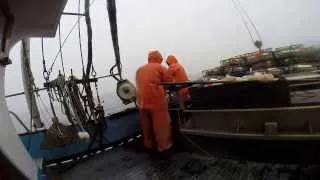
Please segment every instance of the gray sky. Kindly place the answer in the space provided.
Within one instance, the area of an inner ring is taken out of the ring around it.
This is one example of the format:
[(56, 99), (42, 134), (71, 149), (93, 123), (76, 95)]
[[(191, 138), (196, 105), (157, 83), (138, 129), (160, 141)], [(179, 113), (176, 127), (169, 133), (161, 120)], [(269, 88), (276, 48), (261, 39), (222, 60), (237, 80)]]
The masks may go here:
[[(218, 65), (219, 60), (242, 53), (255, 50), (240, 17), (234, 7), (231, 0), (203, 0), (199, 1), (189, 0), (117, 0), (119, 39), (121, 57), (124, 69), (124, 76), (133, 81), (136, 69), (147, 61), (146, 57), (149, 50), (155, 48), (160, 50), (164, 57), (170, 54), (176, 55), (190, 74), (198, 74), (201, 70)], [(255, 23), (261, 35), (265, 48), (287, 45), (294, 43), (315, 44), (320, 43), (320, 25), (319, 21), (320, 13), (319, 9), (320, 5), (320, 0), (240, 0), (240, 1)], [(114, 58), (110, 33), (107, 19), (106, 4), (105, 0), (96, 0), (91, 8), (91, 12), (93, 31), (93, 59), (98, 75), (108, 74), (109, 68), (114, 62)], [(7, 94), (22, 90), (20, 66), (20, 48), (17, 44), (11, 52), (13, 64), (7, 67), (6, 90)], [(76, 75), (81, 72), (81, 63), (76, 28), (63, 49), (63, 53), (66, 69), (69, 73), (71, 66)], [(34, 38), (31, 42), (31, 62), (37, 84), (41, 87), (43, 82), (42, 73), (42, 64), (40, 39)], [(45, 54), (48, 67), (58, 50), (58, 37), (45, 40)], [(77, 18), (72, 16), (62, 16), (61, 22), (62, 30), (62, 40), (67, 35)], [(114, 92), (116, 82), (111, 79), (100, 82), (100, 91), (104, 93), (109, 92)], [(86, 31), (84, 17), (81, 21), (83, 51), (86, 58)], [(65, 12), (77, 12), (77, 0), (69, 0)], [(10, 100), (9, 106), (25, 105), (19, 100)], [(53, 72), (57, 73), (61, 65), (58, 59)]]

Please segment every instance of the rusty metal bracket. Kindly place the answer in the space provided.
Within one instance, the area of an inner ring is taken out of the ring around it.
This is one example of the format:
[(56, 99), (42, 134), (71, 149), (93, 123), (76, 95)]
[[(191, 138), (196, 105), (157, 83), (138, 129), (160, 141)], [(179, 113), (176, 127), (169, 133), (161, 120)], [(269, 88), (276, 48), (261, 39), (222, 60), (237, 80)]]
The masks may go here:
[(4, 57), (0, 59), (0, 64), (1, 66), (5, 66), (11, 64), (12, 64), (12, 62), (10, 58), (8, 57)]

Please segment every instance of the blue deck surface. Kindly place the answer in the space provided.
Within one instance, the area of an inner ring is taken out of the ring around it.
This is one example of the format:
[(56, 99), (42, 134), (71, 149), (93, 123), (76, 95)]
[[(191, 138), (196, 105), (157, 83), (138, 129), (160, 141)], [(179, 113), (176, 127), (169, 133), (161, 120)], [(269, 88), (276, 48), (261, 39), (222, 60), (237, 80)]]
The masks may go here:
[[(79, 140), (66, 146), (56, 148), (49, 150), (42, 149), (41, 146), (43, 140), (45, 136), (45, 132), (43, 131), (30, 134), (26, 134), (20, 135), (20, 137), (23, 143), (28, 150), (31, 155), (34, 159), (43, 158), (46, 160), (52, 160), (61, 158), (86, 151), (89, 145), (89, 141)], [(137, 133), (140, 129), (139, 116), (137, 111), (132, 111), (120, 116), (115, 117), (111, 120), (106, 120), (107, 128), (104, 133), (105, 136), (108, 140), (111, 143), (121, 139)], [(91, 148), (98, 148), (98, 144), (96, 142)]]

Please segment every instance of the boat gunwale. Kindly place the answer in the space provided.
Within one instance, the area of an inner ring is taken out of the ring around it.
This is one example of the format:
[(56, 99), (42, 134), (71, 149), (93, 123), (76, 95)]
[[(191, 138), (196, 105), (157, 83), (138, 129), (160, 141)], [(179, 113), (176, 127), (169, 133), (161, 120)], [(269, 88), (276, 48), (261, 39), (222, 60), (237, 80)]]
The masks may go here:
[(300, 140), (307, 141), (316, 141), (320, 140), (320, 133), (306, 134), (295, 134), (291, 133), (283, 134), (280, 133), (272, 135), (261, 134), (255, 133), (236, 133), (212, 131), (199, 129), (195, 129), (181, 128), (180, 130), (182, 134), (189, 135), (194, 135), (210, 137), (221, 138), (235, 139), (256, 140), (266, 140), (270, 141), (274, 140), (279, 141), (302, 141)]
[(184, 109), (183, 112), (245, 112), (262, 111), (281, 111), (298, 110), (315, 109), (319, 109), (320, 111), (320, 104), (315, 104), (317, 105), (311, 104), (313, 105), (288, 106), (280, 107), (262, 108), (256, 108), (234, 109)]

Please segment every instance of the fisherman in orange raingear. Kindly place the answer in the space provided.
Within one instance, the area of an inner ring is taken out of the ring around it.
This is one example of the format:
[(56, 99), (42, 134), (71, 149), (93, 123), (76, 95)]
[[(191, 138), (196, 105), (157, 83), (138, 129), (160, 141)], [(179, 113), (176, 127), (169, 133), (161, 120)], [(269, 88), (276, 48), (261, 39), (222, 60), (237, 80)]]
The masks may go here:
[[(168, 64), (169, 68), (169, 72), (172, 76), (175, 82), (185, 82), (189, 81), (189, 79), (186, 72), (184, 68), (178, 61), (175, 56), (171, 55), (170, 54), (167, 58), (166, 63)], [(180, 95), (181, 99), (185, 102), (189, 100), (189, 89), (187, 88), (182, 88), (184, 89), (180, 90)]]
[(164, 88), (159, 83), (166, 82), (172, 82), (173, 80), (169, 73), (167, 68), (161, 65), (163, 59), (159, 51), (155, 50), (148, 53), (148, 63), (139, 68), (136, 73), (137, 97), (137, 105), (139, 109), (140, 115), (140, 119), (144, 137), (144, 144), (147, 149), (151, 150), (157, 148), (159, 152), (164, 152), (162, 151), (168, 150), (172, 147), (171, 126), (171, 120), (168, 111), (168, 103), (166, 97)]

